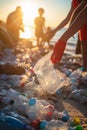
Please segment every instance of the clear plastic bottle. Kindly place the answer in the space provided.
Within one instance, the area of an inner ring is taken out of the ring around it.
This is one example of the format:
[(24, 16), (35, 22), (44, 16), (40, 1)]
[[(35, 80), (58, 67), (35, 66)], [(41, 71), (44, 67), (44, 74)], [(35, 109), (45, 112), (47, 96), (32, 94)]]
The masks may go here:
[(84, 69), (84, 67), (80, 67), (82, 68), (79, 68), (70, 74), (69, 78), (71, 79), (75, 79), (76, 80), (81, 76), (82, 72)]
[(42, 88), (46, 90), (48, 93), (52, 94), (54, 93), (59, 89), (66, 84), (68, 80), (66, 79), (68, 79), (65, 74), (60, 71), (55, 69), (54, 66), (50, 60), (51, 54), (53, 52), (51, 52), (49, 53), (43, 57), (38, 61), (34, 67), (34, 70), (40, 84), (41, 84)]
[(68, 130), (68, 126), (67, 123), (63, 122), (59, 120), (53, 120), (49, 121), (44, 130)]
[(38, 101), (36, 98), (30, 98), (28, 103), (26, 104), (25, 105), (25, 111), (27, 115), (30, 120), (30, 121), (37, 120), (42, 120), (46, 118), (46, 116), (47, 112), (43, 105), (39, 102)]
[(76, 90), (72, 91), (72, 92), (69, 96), (69, 98), (71, 98), (76, 100), (81, 101), (82, 97), (78, 90)]
[(14, 107), (21, 112), (25, 111), (24, 110), (24, 108), (23, 104), (27, 102), (28, 102), (28, 98), (26, 96), (20, 95), (22, 94), (12, 89), (10, 89), (6, 94), (6, 98), (7, 102), (11, 101), (12, 99), (14, 102)]

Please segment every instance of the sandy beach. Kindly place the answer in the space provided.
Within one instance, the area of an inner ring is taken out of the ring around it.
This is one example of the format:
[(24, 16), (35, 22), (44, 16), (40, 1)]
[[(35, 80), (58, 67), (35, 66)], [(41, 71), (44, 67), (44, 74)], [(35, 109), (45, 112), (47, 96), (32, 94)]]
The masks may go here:
[[(39, 99), (43, 99), (47, 101), (52, 105), (54, 105), (56, 109), (59, 112), (63, 112), (61, 111), (67, 110), (71, 118), (72, 116), (72, 118), (76, 117), (80, 119), (80, 123), (84, 130), (87, 130), (87, 100), (85, 103), (81, 103), (81, 102), (72, 98), (69, 98), (70, 91), (68, 86), (67, 88), (62, 89), (58, 95), (57, 93), (52, 95), (46, 92), (40, 96), (39, 97), (37, 96)], [(23, 48), (19, 49), (19, 51), (15, 52), (16, 58), (19, 59), (17, 64), (16, 67), (18, 65), (22, 67), (27, 70), (25, 74), (24, 72), (25, 76), (27, 73), (28, 77), (28, 82), (32, 81), (35, 82), (33, 73), (29, 71), (31, 66), (33, 68), (36, 63), (37, 63), (39, 59), (52, 50), (52, 48), (50, 49), (45, 48), (41, 48), (33, 47), (35, 48), (31, 48), (31, 50), (28, 50), (28, 48), (23, 50)], [(72, 71), (76, 70), (77, 68), (81, 67), (82, 63), (82, 58), (78, 56), (73, 56), (66, 54), (64, 55), (64, 59), (59, 63), (55, 65), (55, 69), (62, 70), (64, 69), (64, 67), (68, 69), (72, 69)], [(79, 85), (76, 87), (79, 89), (86, 89), (87, 85), (87, 84), (81, 83), (79, 81)], [(5, 72), (6, 71), (7, 75), (10, 73), (10, 77), (12, 74), (10, 72), (12, 70), (10, 67), (10, 71), (8, 68), (8, 71), (5, 70), (7, 68), (4, 68), (4, 70), (3, 74), (1, 71), (0, 74), (2, 80), (2, 75), (6, 73)], [(21, 92), (25, 92), (24, 89), (19, 86), (20, 87), (14, 87), (10, 86), (10, 88), (13, 88), (13, 89)], [(7, 60), (4, 53), (3, 59), (2, 57), (0, 57), (0, 61), (7, 62)], [(1, 91), (7, 89), (5, 90), (9, 90), (9, 87), (7, 87), (2, 85), (0, 89)], [(3, 109), (3, 103), (1, 100), (1, 103), (0, 108)], [(83, 72), (83, 73), (84, 78), (87, 74), (86, 72)], [(10, 61), (12, 59), (9, 59), (9, 63)], [(18, 71), (15, 71), (15, 75), (16, 73)], [(28, 97), (31, 97), (29, 94)], [(26, 81), (25, 79), (24, 83)], [(0, 96), (2, 97), (1, 94)], [(30, 58), (29, 56), (30, 54)], [(35, 96), (34, 94), (33, 96)], [(1, 70), (2, 71), (3, 69)], [(36, 82), (37, 84), (37, 81)]]

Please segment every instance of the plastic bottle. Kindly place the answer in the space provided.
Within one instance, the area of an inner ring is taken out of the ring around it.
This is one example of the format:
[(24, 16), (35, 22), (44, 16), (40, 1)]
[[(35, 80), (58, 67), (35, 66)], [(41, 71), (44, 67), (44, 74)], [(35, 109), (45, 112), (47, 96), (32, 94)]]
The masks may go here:
[(66, 110), (62, 112), (61, 117), (60, 119), (65, 122), (67, 122), (68, 121), (70, 117), (67, 111)]
[(18, 92), (12, 89), (10, 89), (6, 94), (6, 98), (7, 102), (10, 102), (12, 99), (14, 102), (14, 106), (18, 111), (23, 112), (24, 111), (24, 107), (23, 104), (27, 102), (28, 102), (28, 98), (27, 97), (22, 95)]
[(30, 119), (28, 119), (24, 116), (20, 115), (19, 113), (12, 111), (7, 114), (18, 119), (24, 123), (29, 124), (30, 123), (29, 120)]
[(69, 78), (71, 79), (75, 79), (76, 80), (81, 76), (82, 72), (84, 69), (84, 67), (80, 67), (82, 68), (79, 68), (72, 73), (70, 74)]
[(19, 120), (11, 116), (6, 116), (3, 114), (4, 115), (0, 115), (0, 130), (16, 130), (14, 129), (18, 130), (22, 130), (20, 129), (25, 130), (27, 129), (27, 125), (22, 122)]
[(69, 98), (75, 99), (76, 100), (81, 101), (82, 96), (81, 95), (78, 90), (76, 90), (72, 91), (72, 92), (69, 96)]
[(70, 86), (70, 90), (71, 92), (78, 89), (77, 88), (77, 87), (73, 85)]
[(73, 86), (78, 86), (79, 84), (80, 83), (76, 80), (78, 79), (72, 78), (70, 80), (70, 84)]
[(52, 64), (50, 60), (51, 54), (53, 52), (51, 52), (49, 53), (40, 59), (36, 64), (33, 69), (34, 69), (34, 71), (38, 79), (38, 80), (44, 90), (45, 89), (48, 93), (52, 94), (56, 92), (57, 90), (63, 86), (65, 86), (67, 79), (68, 79), (65, 74), (60, 71), (55, 69), (53, 64)]
[(68, 126), (67, 123), (63, 122), (59, 120), (53, 120), (49, 121), (44, 130), (68, 130)]
[(53, 114), (53, 119), (58, 120), (59, 119), (65, 122), (67, 122), (68, 121), (70, 117), (67, 111), (66, 110), (62, 112), (54, 111)]
[(27, 115), (30, 120), (30, 121), (37, 120), (42, 120), (46, 118), (47, 111), (46, 110), (43, 105), (39, 102), (38, 101), (36, 98), (30, 98), (28, 104), (25, 105), (25, 111)]
[(6, 94), (6, 99), (8, 103), (10, 100), (17, 100), (19, 93), (20, 92), (18, 92), (13, 89), (9, 89)]
[(44, 120), (42, 121), (41, 121), (40, 125), (40, 129), (43, 130), (45, 129), (48, 124), (48, 121)]
[(75, 130), (83, 130), (82, 126), (81, 125), (77, 125)]

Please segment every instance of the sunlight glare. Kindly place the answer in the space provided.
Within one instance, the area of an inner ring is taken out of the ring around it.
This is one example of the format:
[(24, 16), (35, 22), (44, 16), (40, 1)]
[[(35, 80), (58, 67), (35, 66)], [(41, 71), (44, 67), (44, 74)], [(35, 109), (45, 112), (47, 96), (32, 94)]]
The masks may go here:
[(37, 15), (37, 11), (38, 7), (37, 4), (33, 3), (22, 3), (21, 5), (23, 13), (23, 17), (24, 29), (25, 31), (24, 32), (20, 32), (20, 37), (23, 38), (31, 38), (32, 36), (32, 32), (30, 28), (29, 29), (29, 25), (30, 27), (34, 26), (34, 19)]
[(32, 37), (32, 31), (28, 28), (30, 27), (25, 27), (24, 30), (24, 32), (21, 32), (20, 30), (20, 38), (26, 38), (27, 39)]
[(25, 3), (24, 3), (20, 6), (22, 7), (23, 15), (23, 19), (24, 25), (32, 25), (30, 26), (34, 25), (34, 19), (37, 15), (37, 8), (38, 8), (36, 4), (32, 3), (27, 3), (29, 4)]

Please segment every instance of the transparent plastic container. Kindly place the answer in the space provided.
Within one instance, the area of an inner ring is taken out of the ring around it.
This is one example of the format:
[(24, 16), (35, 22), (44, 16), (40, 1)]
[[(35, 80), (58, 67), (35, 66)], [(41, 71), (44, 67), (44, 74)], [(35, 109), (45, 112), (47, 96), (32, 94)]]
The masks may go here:
[(59, 120), (53, 120), (49, 121), (49, 122), (46, 126), (44, 130), (68, 130), (68, 126), (67, 123), (63, 122)]
[(35, 98), (30, 98), (28, 104), (25, 105), (25, 110), (26, 114), (30, 120), (31, 121), (38, 120), (42, 120), (46, 118), (47, 111), (46, 110), (42, 104)]
[(64, 86), (68, 84), (67, 83), (69, 84), (69, 80), (68, 79), (65, 75), (65, 74), (60, 71), (55, 69), (54, 66), (54, 65), (51, 61), (50, 59), (51, 55), (52, 52), (50, 52), (47, 54), (38, 61), (34, 67), (35, 68), (33, 68), (36, 75), (40, 84), (41, 84), (42, 88), (48, 92), (48, 93), (53, 94), (59, 89)]
[(81, 77), (83, 70), (84, 72), (84, 67), (80, 67), (82, 68), (79, 68), (71, 73), (69, 77), (71, 79), (75, 79), (76, 81), (79, 77), (80, 79), (80, 75)]

